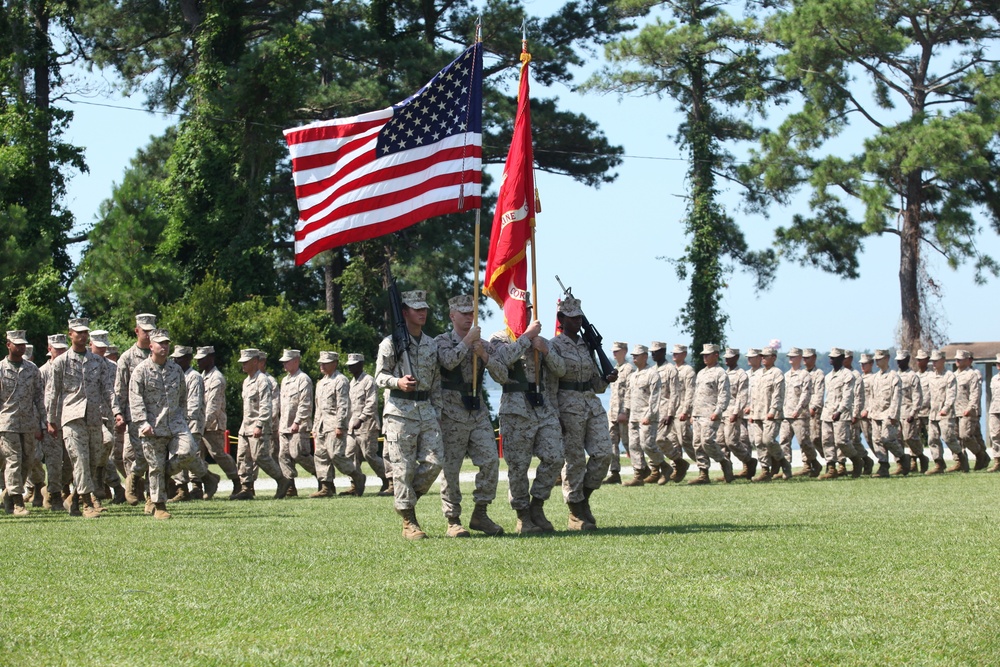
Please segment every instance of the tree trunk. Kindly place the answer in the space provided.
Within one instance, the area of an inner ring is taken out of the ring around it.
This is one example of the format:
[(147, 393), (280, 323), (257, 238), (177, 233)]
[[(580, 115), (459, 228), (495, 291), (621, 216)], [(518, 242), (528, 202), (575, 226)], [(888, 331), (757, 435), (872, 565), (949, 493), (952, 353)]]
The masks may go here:
[(914, 350), (924, 344), (921, 320), (921, 305), (918, 279), (920, 260), (922, 192), (922, 173), (918, 171), (906, 175), (906, 205), (903, 215), (903, 222), (900, 237), (900, 263), (899, 274), (901, 305), (900, 345), (903, 349)]
[(326, 306), (326, 311), (331, 314), (335, 323), (341, 326), (345, 321), (341, 287), (337, 279), (342, 275), (344, 268), (344, 259), (342, 251), (338, 249), (329, 252), (328, 260), (324, 266), (324, 275)]

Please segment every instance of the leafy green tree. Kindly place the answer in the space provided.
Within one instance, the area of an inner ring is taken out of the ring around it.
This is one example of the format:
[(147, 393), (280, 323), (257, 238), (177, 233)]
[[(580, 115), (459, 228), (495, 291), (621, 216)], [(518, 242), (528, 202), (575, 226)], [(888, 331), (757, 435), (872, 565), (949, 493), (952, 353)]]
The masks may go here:
[(643, 25), (637, 34), (607, 44), (606, 56), (610, 64), (591, 78), (586, 87), (591, 90), (671, 98), (685, 115), (675, 140), (688, 152), (690, 193), (684, 225), (690, 239), (683, 255), (675, 261), (679, 278), (690, 278), (689, 298), (678, 319), (693, 339), (693, 349), (700, 350), (703, 343), (723, 343), (727, 317), (718, 306), (727, 275), (734, 265), (752, 272), (760, 289), (766, 287), (772, 279), (776, 256), (772, 250), (751, 251), (740, 228), (718, 201), (718, 177), (736, 182), (737, 164), (726, 145), (755, 140), (762, 131), (753, 123), (753, 113), (763, 117), (768, 105), (780, 101), (786, 86), (773, 78), (771, 60), (760, 51), (760, 27), (753, 17), (735, 18), (719, 3), (704, 0), (628, 1), (619, 5), (628, 13), (643, 14), (655, 6), (669, 12), (667, 21), (657, 17)]
[[(983, 216), (1000, 233), (1000, 162), (997, 151), (1000, 80), (995, 52), (1000, 31), (995, 3), (962, 0), (946, 3), (929, 0), (795, 0), (774, 17), (772, 39), (787, 50), (778, 60), (782, 75), (801, 86), (804, 106), (763, 138), (758, 158), (749, 173), (762, 175), (770, 195), (785, 204), (801, 187), (810, 190), (810, 215), (795, 215), (790, 226), (777, 229), (778, 246), (804, 263), (854, 279), (861, 273), (858, 254), (866, 238), (888, 234), (898, 235), (901, 320), (898, 344), (907, 349), (941, 343), (943, 336), (927, 310), (926, 300), (934, 285), (925, 268), (925, 252), (936, 251), (953, 267), (973, 261), (978, 282), (998, 273), (998, 262), (976, 250)], [(852, 153), (838, 139), (853, 121), (866, 127), (869, 136)]]
[(67, 177), (74, 171), (86, 171), (81, 150), (61, 139), (72, 114), (53, 105), (61, 93), (62, 78), (52, 34), (66, 20), (67, 4), (38, 0), (11, 0), (0, 5), (0, 231), (4, 252), (0, 268), (0, 318), (28, 329), (33, 343), (39, 346), (46, 334), (65, 330), (70, 305), (65, 287), (72, 276), (72, 266), (67, 249), (73, 216), (62, 204)]

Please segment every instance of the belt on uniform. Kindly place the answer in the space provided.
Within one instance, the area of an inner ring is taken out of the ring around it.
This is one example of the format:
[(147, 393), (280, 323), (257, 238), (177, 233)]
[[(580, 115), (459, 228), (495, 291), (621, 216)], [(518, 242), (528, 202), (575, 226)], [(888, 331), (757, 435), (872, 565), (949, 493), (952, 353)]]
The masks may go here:
[(530, 382), (518, 382), (514, 383), (510, 383), (502, 385), (502, 393), (514, 393), (537, 392), (536, 383)]
[(582, 392), (592, 390), (592, 386), (590, 382), (576, 382), (560, 381), (558, 385), (559, 390), (565, 390)]
[(395, 389), (390, 389), (390, 397), (398, 399), (401, 399), (417, 401), (425, 401), (430, 399), (430, 392), (426, 391), (419, 391), (407, 392)]
[(444, 382), (440, 383), (443, 390), (447, 390), (456, 391), (466, 395), (472, 395), (472, 383), (450, 382)]

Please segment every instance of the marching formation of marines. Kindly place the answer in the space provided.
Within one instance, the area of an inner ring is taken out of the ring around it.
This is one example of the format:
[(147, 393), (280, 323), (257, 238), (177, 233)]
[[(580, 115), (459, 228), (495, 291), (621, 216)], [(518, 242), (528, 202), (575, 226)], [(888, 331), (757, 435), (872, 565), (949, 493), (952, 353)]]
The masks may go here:
[[(599, 526), (589, 501), (602, 482), (636, 486), (683, 482), (693, 460), (699, 472), (688, 484), (710, 484), (709, 470), (714, 460), (727, 484), (741, 478), (760, 483), (779, 477), (885, 477), (1000, 468), (1000, 372), (992, 380), (986, 445), (980, 425), (983, 380), (968, 350), (957, 350), (952, 372), (942, 351), (917, 351), (913, 370), (907, 350), (896, 351), (894, 370), (887, 350), (860, 355), (860, 371), (853, 368), (853, 351), (830, 349), (830, 373), (817, 369), (815, 349), (789, 349), (789, 371), (779, 371), (774, 347), (747, 350), (748, 369), (740, 368), (740, 350), (705, 344), (702, 369), (695, 373), (684, 345), (673, 345), (671, 364), (663, 342), (632, 346), (629, 364), (625, 342), (611, 346), (617, 366), (607, 377), (581, 334), (583, 316), (579, 300), (567, 296), (558, 305), (559, 334), (546, 340), (536, 320), (517, 338), (507, 329), (485, 340), (475, 323), (473, 297), (464, 294), (448, 301), (452, 330), (433, 338), (423, 333), (428, 311), (425, 291), (402, 293), (402, 315), (408, 341), (401, 351), (390, 335), (379, 344), (374, 378), (365, 373), (362, 353), (348, 355), (349, 378), (339, 372), (339, 353), (320, 351), (321, 378), (316, 383), (300, 369), (301, 351), (285, 348), (280, 360), (286, 372), (280, 383), (266, 372), (266, 353), (253, 347), (241, 350), (243, 414), (235, 458), (226, 450), (225, 378), (215, 365), (215, 348), (175, 345), (150, 313), (136, 315), (136, 343), (120, 356), (103, 331), (91, 331), (87, 318), (70, 319), (67, 333), (48, 336), (48, 362), (37, 368), (24, 331), (7, 331), (7, 357), (0, 361), (0, 446), (4, 508), (9, 515), (27, 516), (29, 505), (89, 518), (101, 517), (104, 501), (136, 505), (145, 498), (145, 514), (167, 520), (166, 502), (215, 496), (220, 480), (205, 464), (209, 454), (232, 484), (231, 500), (253, 500), (260, 468), (277, 483), (276, 500), (297, 494), (294, 483), (300, 466), (318, 481), (313, 498), (335, 497), (335, 469), (350, 478), (351, 486), (339, 495), (363, 495), (367, 480), (360, 467), (365, 461), (383, 484), (377, 495), (392, 496), (406, 539), (426, 538), (415, 513), (417, 502), (441, 476), (440, 498), (448, 537), (504, 534), (488, 512), (497, 495), (500, 456), (482, 392), (486, 372), (500, 385), (499, 430), (508, 477), (508, 497), (519, 535), (554, 531), (544, 511), (554, 486), (561, 482), (570, 530), (594, 531)], [(472, 512), (464, 526), (460, 472), (467, 458), (476, 469)], [(622, 482), (618, 446), (630, 457), (633, 477)], [(792, 439), (799, 443), (803, 468), (792, 471)], [(611, 387), (607, 411), (597, 398)], [(384, 389), (384, 408), (379, 416), (377, 389)], [(532, 458), (538, 461), (533, 480), (528, 480)], [(955, 462), (945, 469), (945, 446)]]

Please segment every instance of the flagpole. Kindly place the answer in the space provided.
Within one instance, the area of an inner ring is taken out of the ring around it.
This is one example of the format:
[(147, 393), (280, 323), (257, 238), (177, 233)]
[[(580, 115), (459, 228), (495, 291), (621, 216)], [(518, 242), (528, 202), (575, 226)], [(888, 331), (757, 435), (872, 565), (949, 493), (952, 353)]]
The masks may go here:
[[(531, 290), (532, 321), (538, 321), (538, 300), (537, 275), (535, 245), (535, 223), (532, 217), (530, 228), (530, 236), (529, 240), (530, 246)], [(522, 52), (520, 58), (523, 69), (531, 59), (530, 54), (527, 49), (526, 26), (526, 17), (522, 21)], [(534, 348), (534, 365), (536, 390), (541, 392), (540, 375), (541, 358), (538, 350)], [(527, 196), (535, 196), (537, 202), (537, 186), (534, 193), (527, 193)], [(530, 169), (534, 169), (533, 163)]]
[[(479, 283), (480, 244), (481, 228), (481, 205), (476, 210), (475, 216), (474, 261), (473, 327), (478, 327), (479, 301), (480, 288)], [(478, 356), (472, 349), (472, 367), (471, 394), (474, 399), (478, 394)], [(481, 43), (481, 17), (476, 21), (475, 42)]]

